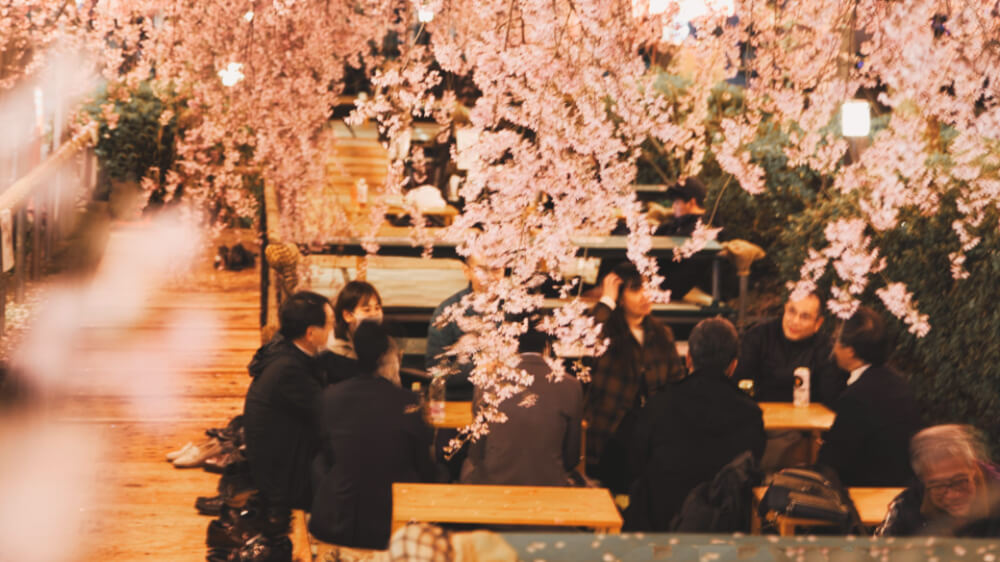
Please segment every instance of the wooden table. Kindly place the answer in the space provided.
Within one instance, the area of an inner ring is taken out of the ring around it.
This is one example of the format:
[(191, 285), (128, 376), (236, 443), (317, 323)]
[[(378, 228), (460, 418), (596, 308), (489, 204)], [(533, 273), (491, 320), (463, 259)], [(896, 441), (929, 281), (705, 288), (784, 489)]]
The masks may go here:
[(772, 431), (795, 430), (808, 431), (811, 435), (811, 448), (810, 453), (812, 462), (816, 461), (822, 440), (822, 432), (829, 430), (836, 414), (820, 403), (811, 403), (806, 407), (796, 407), (792, 403), (780, 402), (760, 402), (759, 405), (763, 412), (763, 418), (765, 430)]
[(445, 418), (443, 422), (436, 422), (432, 423), (433, 427), (439, 428), (460, 429), (472, 423), (473, 419), (472, 401), (447, 401), (445, 404)]
[[(905, 489), (897, 487), (852, 487), (847, 490), (857, 509), (863, 524), (869, 527), (878, 526), (884, 519), (891, 501)], [(832, 525), (826, 521), (787, 517), (779, 514), (775, 520), (780, 536), (794, 536), (796, 527), (803, 526), (819, 526)], [(754, 487), (754, 497), (753, 528), (755, 534), (759, 534), (760, 524), (757, 506), (762, 499), (767, 487)]]
[(600, 488), (471, 485), (463, 484), (433, 484), (393, 483), (393, 530), (411, 521), (427, 522), (502, 525), (589, 527), (598, 531), (619, 532), (623, 521), (608, 490)]

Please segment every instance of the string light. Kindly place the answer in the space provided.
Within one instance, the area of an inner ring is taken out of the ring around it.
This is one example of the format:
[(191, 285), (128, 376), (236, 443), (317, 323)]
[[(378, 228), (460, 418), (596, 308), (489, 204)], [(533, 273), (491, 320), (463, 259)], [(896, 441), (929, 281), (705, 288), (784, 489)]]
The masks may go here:
[(422, 5), (418, 7), (417, 12), (418, 21), (422, 23), (428, 23), (434, 20), (434, 11), (428, 6)]
[(848, 137), (867, 137), (870, 132), (871, 120), (869, 102), (861, 100), (851, 100), (843, 103), (841, 110), (841, 127), (843, 136)]
[(247, 22), (251, 22), (254, 17), (254, 13), (251, 9), (251, 11), (246, 12), (243, 17), (243, 19)]

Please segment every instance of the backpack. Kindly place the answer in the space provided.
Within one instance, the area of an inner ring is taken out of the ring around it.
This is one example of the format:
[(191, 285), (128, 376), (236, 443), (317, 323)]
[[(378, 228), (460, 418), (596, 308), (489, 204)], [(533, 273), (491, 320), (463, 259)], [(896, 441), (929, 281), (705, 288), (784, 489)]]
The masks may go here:
[(786, 468), (775, 474), (760, 503), (758, 510), (764, 520), (768, 514), (776, 514), (790, 517), (815, 520), (833, 523), (846, 533), (868, 534), (850, 497), (833, 471), (825, 467), (817, 466), (812, 469), (804, 468)]

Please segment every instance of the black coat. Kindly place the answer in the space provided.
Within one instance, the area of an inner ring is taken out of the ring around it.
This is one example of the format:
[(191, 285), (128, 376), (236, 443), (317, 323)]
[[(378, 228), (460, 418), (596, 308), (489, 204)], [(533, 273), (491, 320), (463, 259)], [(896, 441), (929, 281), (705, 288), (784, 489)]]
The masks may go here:
[(685, 379), (669, 384), (663, 391), (651, 397), (639, 414), (632, 446), (631, 463), (636, 475), (630, 494), (630, 505), (625, 514), (626, 529), (636, 531), (667, 531), (673, 518), (679, 511), (688, 493), (700, 483), (711, 480), (721, 468), (743, 452), (749, 450), (758, 462), (766, 442), (761, 409), (723, 373), (696, 371)]
[(321, 540), (338, 545), (359, 548), (385, 549), (389, 542), (392, 510), (392, 483), (432, 481), (436, 474), (430, 455), (432, 432), (422, 417), (417, 396), (381, 378), (358, 376), (329, 387), (323, 394), (321, 421), (322, 446), (314, 467), (315, 489), (308, 531)]
[(325, 381), (317, 361), (278, 334), (272, 341), (258, 349), (248, 368), (253, 379), (247, 393), (244, 408), (246, 454), (254, 481), (260, 491), (272, 502), (292, 508), (308, 508), (311, 497), (309, 477), (311, 463), (318, 449), (318, 424), (319, 400)]
[(790, 341), (784, 335), (781, 317), (760, 324), (749, 330), (742, 339), (739, 361), (733, 377), (735, 380), (750, 379), (754, 381), (755, 399), (765, 402), (789, 402), (793, 401), (794, 371), (797, 367), (804, 366), (810, 368), (810, 400), (833, 406), (846, 385), (847, 374), (838, 368), (831, 357), (832, 345), (828, 337), (820, 333), (799, 341)]
[(842, 393), (834, 408), (837, 413), (832, 427), (825, 435), (818, 461), (836, 470), (844, 486), (905, 486), (913, 476), (909, 456), (909, 440), (922, 426), (919, 410), (908, 383), (888, 368), (871, 366)]

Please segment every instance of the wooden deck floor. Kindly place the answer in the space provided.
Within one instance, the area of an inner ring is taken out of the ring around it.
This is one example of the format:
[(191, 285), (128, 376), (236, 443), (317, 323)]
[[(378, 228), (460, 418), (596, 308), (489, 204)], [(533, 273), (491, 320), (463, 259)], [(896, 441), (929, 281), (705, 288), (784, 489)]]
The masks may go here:
[[(185, 366), (172, 374), (167, 390), (174, 396), (170, 402), (144, 409), (141, 391), (120, 387), (120, 379), (103, 380), (99, 375), (60, 408), (57, 419), (63, 424), (91, 429), (102, 439), (104, 453), (98, 462), (97, 501), (91, 508), (80, 553), (83, 560), (140, 560), (193, 561), (206, 559), (205, 534), (210, 518), (199, 515), (192, 505), (198, 495), (214, 496), (219, 476), (199, 469), (175, 469), (163, 456), (189, 441), (204, 441), (206, 428), (223, 426), (233, 416), (240, 413), (249, 378), (245, 367), (259, 343), (259, 275), (256, 270), (241, 272), (216, 272), (206, 269), (159, 292), (149, 303), (149, 314), (131, 331), (156, 349), (158, 332), (174, 313), (190, 311), (214, 315), (217, 328), (208, 334), (201, 354), (195, 349)], [(162, 384), (149, 389), (150, 394), (163, 392)], [(140, 369), (133, 377), (155, 376)], [(150, 364), (150, 371), (161, 366)]]

